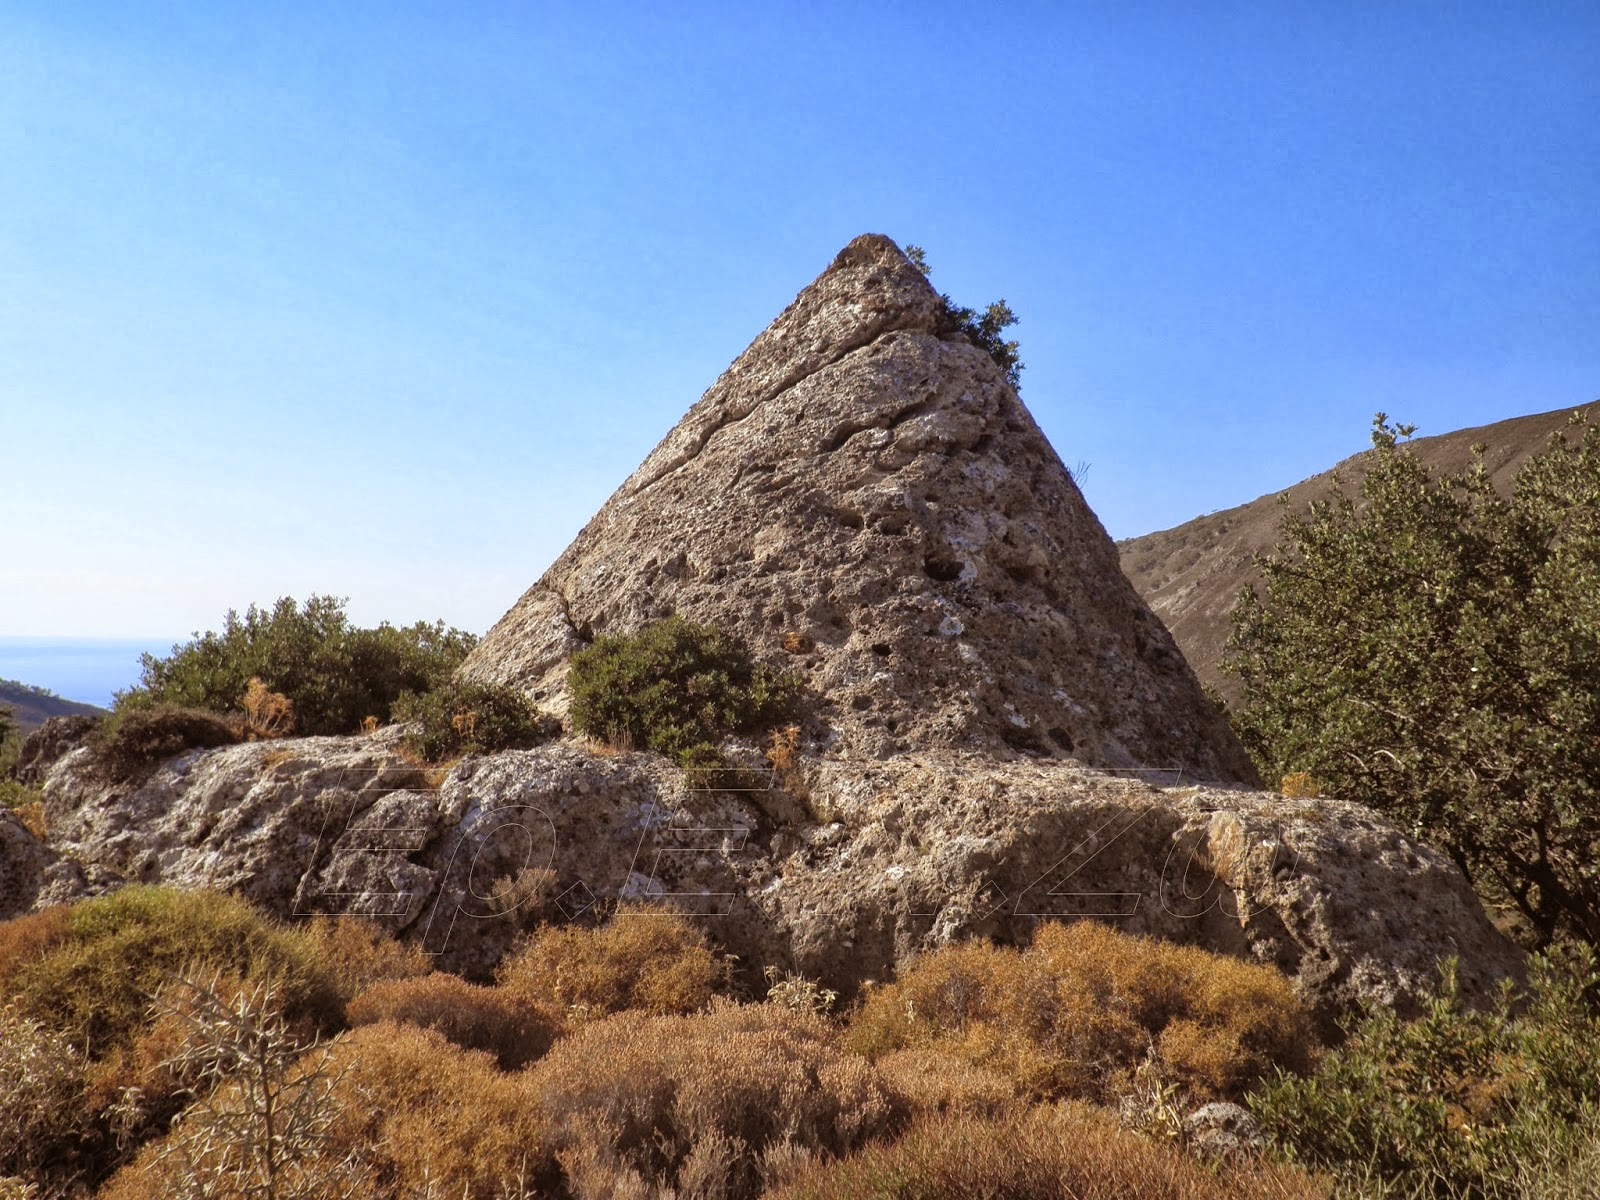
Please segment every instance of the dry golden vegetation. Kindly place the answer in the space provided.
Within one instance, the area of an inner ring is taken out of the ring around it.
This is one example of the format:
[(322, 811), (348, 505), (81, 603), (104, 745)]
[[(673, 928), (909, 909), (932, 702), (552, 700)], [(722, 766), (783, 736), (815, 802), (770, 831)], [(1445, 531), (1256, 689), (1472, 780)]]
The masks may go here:
[(832, 1026), (820, 1018), (770, 1005), (740, 1005), (723, 1000), (693, 1016), (616, 1015), (588, 1024), (560, 1043), (533, 1070), (550, 1123), (549, 1136), (580, 1200), (651, 1194), (650, 1185), (673, 1188), (681, 1194), (750, 1197), (759, 1194), (767, 1152), (838, 1155), (891, 1128), (900, 1110), (892, 1093), (868, 1062), (835, 1046)]
[(608, 925), (594, 929), (573, 926), (543, 929), (502, 966), (498, 979), (507, 990), (534, 1003), (584, 1018), (631, 1010), (654, 1014), (684, 1014), (703, 1009), (728, 982), (726, 962), (715, 954), (700, 927), (658, 906), (622, 906)]
[(52, 1197), (403, 1200), (612, 1200), (754, 1200), (759, 1196), (1313, 1198), (1327, 1189), (1286, 1167), (1204, 1165), (1170, 1143), (1128, 1131), (1108, 1109), (1036, 1102), (1067, 1091), (1109, 1100), (1155, 1052), (1196, 1096), (1231, 1091), (1271, 1062), (1295, 1063), (1289, 1042), (1304, 1034), (1303, 1015), (1272, 975), (1200, 953), (1131, 940), (1097, 927), (1045, 927), (1028, 951), (963, 946), (931, 955), (847, 1015), (829, 1014), (825, 990), (796, 976), (781, 977), (764, 1003), (734, 1001), (725, 963), (697, 924), (659, 909), (622, 909), (607, 925), (538, 929), (505, 963), (493, 987), (430, 971), (427, 959), (366, 922), (322, 920), (286, 927), (226, 895), (135, 889), (0, 925), (0, 1186)]
[(873, 1145), (846, 1160), (803, 1167), (784, 1185), (768, 1193), (771, 1200), (1323, 1200), (1332, 1194), (1328, 1185), (1293, 1169), (1258, 1162), (1214, 1167), (1186, 1156), (1179, 1150), (1119, 1128), (1111, 1115), (1080, 1104), (1019, 1108), (998, 1117), (936, 1116), (915, 1122), (900, 1139)]
[(490, 1052), (502, 1069), (514, 1070), (543, 1055), (563, 1029), (562, 1015), (530, 1001), (511, 990), (474, 985), (454, 975), (440, 973), (417, 978), (380, 982), (357, 996), (347, 1007), (347, 1017), (352, 1027), (392, 1022), (433, 1030), (458, 1048)]
[(1028, 1095), (1109, 1100), (1128, 1089), (1140, 1064), (1153, 1057), (1165, 1077), (1196, 1099), (1237, 1095), (1274, 1066), (1303, 1070), (1314, 1042), (1309, 1014), (1287, 980), (1274, 971), (1194, 949), (1122, 935), (1100, 924), (1043, 925), (1026, 951), (972, 942), (939, 950), (912, 965), (897, 982), (872, 992), (846, 1034), (850, 1045), (872, 1058), (910, 1047), (933, 1047), (1006, 1076)]

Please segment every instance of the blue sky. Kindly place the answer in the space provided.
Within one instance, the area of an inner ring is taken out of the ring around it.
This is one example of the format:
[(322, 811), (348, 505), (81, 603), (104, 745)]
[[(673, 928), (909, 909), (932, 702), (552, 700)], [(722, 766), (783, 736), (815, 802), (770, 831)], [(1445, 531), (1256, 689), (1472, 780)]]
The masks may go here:
[(1436, 432), (1600, 398), (1600, 9), (1591, 4), (408, 4), (0, 4), (0, 636), (171, 638), (217, 624), (225, 608), (315, 591), (348, 596), (361, 622), (439, 617), (480, 633), (495, 621), (735, 355), (854, 234), (874, 230), (927, 247), (936, 285), (969, 305), (1004, 296), (1020, 316), (1024, 397), (1067, 464), (1090, 463), (1085, 492), (1114, 537), (1160, 529), (1294, 482), (1361, 448), (1376, 409)]

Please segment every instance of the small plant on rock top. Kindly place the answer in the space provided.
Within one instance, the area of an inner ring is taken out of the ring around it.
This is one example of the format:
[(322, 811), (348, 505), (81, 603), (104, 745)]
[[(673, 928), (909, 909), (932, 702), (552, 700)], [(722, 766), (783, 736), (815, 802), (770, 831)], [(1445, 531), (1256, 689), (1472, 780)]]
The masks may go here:
[(796, 711), (802, 689), (794, 677), (754, 661), (744, 643), (729, 632), (675, 616), (647, 626), (632, 635), (603, 636), (572, 658), (569, 679), (572, 721), (575, 729), (612, 743), (623, 741), (670, 754), (686, 767), (704, 767), (721, 761), (717, 745), (726, 734), (756, 731), (777, 724)]
[(437, 763), (469, 753), (483, 754), (536, 745), (559, 733), (559, 723), (541, 711), (522, 691), (504, 684), (452, 681), (422, 695), (407, 693), (397, 701), (393, 711), (398, 721), (415, 722), (418, 727), (405, 735), (402, 745), (428, 762)]

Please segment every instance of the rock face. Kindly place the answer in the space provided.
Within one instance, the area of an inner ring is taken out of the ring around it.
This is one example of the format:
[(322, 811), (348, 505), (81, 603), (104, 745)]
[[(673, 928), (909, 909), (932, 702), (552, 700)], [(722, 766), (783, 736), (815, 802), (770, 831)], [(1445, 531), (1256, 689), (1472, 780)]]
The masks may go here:
[(7, 809), (0, 805), (0, 921), (6, 921), (52, 904), (69, 902), (88, 894), (90, 888), (80, 867), (43, 843)]
[(1115, 547), (998, 366), (954, 328), (941, 299), (889, 238), (858, 237), (730, 367), (476, 649), (461, 670), (466, 677), (519, 685), (556, 713), (564, 709), (567, 659), (597, 634), (627, 632), (672, 613), (737, 631), (758, 655), (796, 669), (821, 702), (815, 731), (832, 756), (880, 758), (929, 746), (1071, 758), (1098, 766), (1182, 765), (1191, 777), (1222, 781), (1252, 780), (1252, 767), (1158, 621), (1121, 573)]
[(918, 952), (973, 936), (1025, 944), (1039, 920), (1093, 917), (1121, 928), (1274, 964), (1295, 978), (1330, 1021), (1364, 998), (1413, 1011), (1445, 954), (1461, 957), (1464, 993), (1486, 999), (1499, 978), (1518, 971), (1519, 954), (1491, 928), (1465, 880), (1445, 858), (1350, 804), (1203, 787), (1158, 787), (1045, 760), (1005, 761), (948, 752), (857, 764), (829, 759), (812, 764), (804, 786), (738, 792), (685, 790), (685, 776), (657, 754), (597, 755), (571, 741), (467, 760), (437, 781), (398, 759), (387, 736), (251, 744), (193, 753), (169, 763), (135, 791), (97, 781), (80, 749), (56, 766), (45, 789), (52, 839), (99, 878), (231, 889), (283, 916), (329, 911), (369, 916), (438, 955), (443, 967), (484, 975), (520, 932), (522, 912), (483, 897), (528, 868), (553, 872), (546, 917), (581, 917), (595, 904), (624, 898), (675, 905), (699, 916), (757, 982), (765, 964), (799, 971), (847, 994)]
[[(0, 913), (133, 881), (229, 889), (284, 917), (325, 912), (365, 916), (436, 954), (442, 967), (484, 977), (530, 919), (582, 919), (620, 899), (670, 905), (701, 917), (758, 987), (766, 965), (800, 972), (848, 995), (919, 952), (971, 937), (1025, 944), (1041, 920), (1086, 918), (1279, 966), (1333, 1019), (1363, 998), (1414, 1011), (1446, 955), (1460, 956), (1463, 993), (1481, 1001), (1521, 964), (1450, 862), (1353, 805), (1227, 788), (1251, 777), (1250, 764), (1163, 630), (1119, 571), (1115, 549), (998, 367), (959, 333), (925, 279), (886, 238), (858, 238), (732, 366), (466, 661), (466, 677), (514, 683), (560, 711), (569, 655), (599, 633), (628, 631), (671, 612), (738, 631), (759, 656), (791, 666), (808, 682), (818, 705), (799, 767), (765, 788), (748, 781), (765, 760), (749, 745), (728, 748), (747, 773), (706, 791), (659, 754), (600, 754), (574, 740), (464, 760), (445, 773), (417, 769), (397, 753), (395, 728), (360, 737), (265, 742), (186, 753), (136, 785), (108, 783), (66, 733), (39, 748), (50, 848), (0, 812)], [(1162, 788), (1131, 768), (1172, 765)]]
[(28, 735), (21, 747), (15, 770), (16, 778), (26, 786), (35, 787), (42, 783), (50, 767), (70, 750), (81, 744), (98, 723), (97, 718), (81, 715), (49, 717)]

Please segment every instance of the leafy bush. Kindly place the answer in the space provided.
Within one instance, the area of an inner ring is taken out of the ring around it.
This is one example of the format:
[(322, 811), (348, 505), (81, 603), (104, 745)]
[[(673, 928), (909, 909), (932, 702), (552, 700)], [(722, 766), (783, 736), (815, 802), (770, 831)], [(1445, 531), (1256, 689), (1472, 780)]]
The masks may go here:
[(1337, 493), (1312, 505), (1309, 515), (1285, 517), (1279, 551), (1257, 561), (1267, 584), (1264, 599), (1252, 587), (1241, 594), (1225, 667), (1242, 680), (1244, 697), (1234, 723), (1267, 778), (1308, 771), (1340, 797), (1369, 805), (1437, 843), (1486, 891), (1514, 902), (1541, 946), (1564, 930), (1600, 944), (1600, 784), (1600, 428), (1574, 420), (1575, 443), (1559, 433), (1518, 471), (1510, 499), (1497, 496), (1482, 458), (1462, 473), (1435, 478), (1402, 439), (1412, 432), (1377, 415), (1373, 451), (1358, 499)]
[(728, 733), (754, 731), (780, 723), (797, 709), (801, 686), (794, 678), (753, 661), (746, 646), (731, 633), (674, 617), (646, 626), (635, 634), (602, 637), (572, 657), (569, 676), (572, 723), (577, 730), (603, 740), (653, 749), (676, 756), (685, 766), (702, 765), (717, 758), (717, 743)]
[(874, 1057), (909, 1047), (933, 1047), (998, 1072), (1030, 1094), (1106, 1100), (1126, 1090), (1140, 1064), (1153, 1054), (1165, 1076), (1195, 1099), (1238, 1095), (1273, 1065), (1302, 1068), (1313, 1040), (1310, 1016), (1287, 980), (1271, 969), (1195, 949), (1121, 934), (1097, 922), (1042, 925), (1025, 952), (973, 942), (946, 947), (914, 962), (895, 983), (872, 991), (850, 1025), (847, 1043)]
[(241, 725), (206, 710), (161, 704), (148, 708), (127, 708), (115, 714), (90, 734), (86, 741), (100, 770), (114, 781), (133, 782), (146, 775), (162, 762), (193, 749), (210, 748), (237, 743), (241, 737)]
[(1526, 1009), (1515, 1013), (1508, 993), (1496, 1012), (1470, 1012), (1462, 1007), (1451, 963), (1425, 1016), (1404, 1024), (1385, 1011), (1374, 1011), (1345, 1046), (1327, 1057), (1313, 1076), (1281, 1079), (1249, 1097), (1265, 1131), (1289, 1158), (1333, 1171), (1353, 1183), (1381, 1185), (1403, 1195), (1517, 1197), (1535, 1166), (1557, 1179), (1576, 1162), (1597, 1155), (1593, 1131), (1600, 1120), (1600, 1014), (1594, 1001), (1599, 984), (1593, 951), (1582, 945), (1533, 959)]
[(621, 908), (606, 926), (591, 929), (575, 926), (545, 927), (501, 966), (498, 978), (507, 989), (538, 1005), (585, 1016), (597, 1016), (632, 1009), (654, 1014), (692, 1013), (707, 1006), (727, 980), (726, 964), (715, 955), (700, 928), (682, 916), (659, 908)]
[(463, 1049), (486, 1051), (494, 1055), (500, 1068), (514, 1070), (543, 1055), (563, 1029), (560, 1016), (531, 1002), (510, 989), (476, 986), (454, 975), (440, 973), (418, 978), (390, 981), (374, 985), (353, 1000), (347, 1008), (347, 1020), (355, 1027), (386, 1021), (432, 1029)]
[(772, 1200), (1321, 1200), (1330, 1194), (1326, 1183), (1293, 1170), (1254, 1162), (1211, 1167), (1185, 1156), (1181, 1151), (1119, 1128), (1111, 1115), (1078, 1104), (1014, 1111), (1001, 1117), (948, 1116), (919, 1120), (897, 1142), (872, 1144), (837, 1162), (812, 1164), (766, 1195)]
[[(1023, 367), (1019, 357), (1019, 342), (1005, 340), (1002, 331), (1017, 323), (1017, 317), (1003, 299), (992, 303), (980, 315), (974, 310), (956, 305), (947, 293), (940, 296), (945, 309), (939, 332), (943, 335), (958, 332), (963, 334), (976, 346), (985, 351), (1002, 370), (1014, 390), (1020, 386), (1020, 373)], [(907, 259), (926, 276), (932, 272), (923, 247), (908, 244), (904, 249)]]
[(407, 734), (403, 742), (412, 752), (430, 762), (439, 762), (468, 753), (492, 753), (499, 750), (532, 746), (559, 733), (559, 723), (539, 710), (519, 689), (501, 684), (450, 681), (425, 694), (405, 693), (397, 701), (392, 711), (395, 720), (420, 723), (420, 730)]
[(762, 1162), (768, 1151), (791, 1147), (831, 1157), (891, 1128), (899, 1116), (892, 1097), (866, 1061), (831, 1045), (832, 1026), (819, 1018), (766, 1004), (741, 1006), (722, 1001), (699, 1015), (642, 1018), (630, 1012), (591, 1023), (561, 1041), (531, 1071), (549, 1119), (549, 1136), (578, 1200), (603, 1200), (622, 1195), (645, 1195), (648, 1183), (677, 1188), (680, 1194), (739, 1199), (756, 1195), (762, 1183)]
[(354, 733), (368, 715), (387, 716), (402, 692), (426, 692), (444, 683), (476, 643), (475, 636), (437, 622), (397, 628), (384, 623), (375, 628), (353, 627), (344, 612), (344, 600), (314, 594), (301, 606), (292, 598), (280, 598), (270, 610), (250, 606), (242, 617), (230, 609), (221, 632), (199, 633), (164, 658), (143, 655), (140, 686), (118, 695), (118, 708), (164, 703), (228, 713), (240, 708), (252, 679), (290, 702), (299, 733), (312, 735)]

